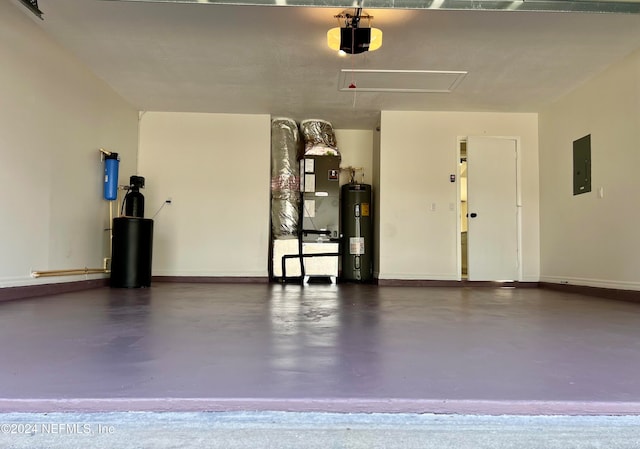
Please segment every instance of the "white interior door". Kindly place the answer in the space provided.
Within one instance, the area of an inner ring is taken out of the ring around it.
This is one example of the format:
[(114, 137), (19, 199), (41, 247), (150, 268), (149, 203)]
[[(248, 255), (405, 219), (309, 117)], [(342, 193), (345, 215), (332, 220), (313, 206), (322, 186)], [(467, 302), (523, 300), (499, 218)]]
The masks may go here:
[(467, 148), (468, 254), (468, 280), (477, 281), (518, 280), (518, 250), (517, 161), (516, 140), (504, 138), (478, 137), (469, 137), (467, 141)]

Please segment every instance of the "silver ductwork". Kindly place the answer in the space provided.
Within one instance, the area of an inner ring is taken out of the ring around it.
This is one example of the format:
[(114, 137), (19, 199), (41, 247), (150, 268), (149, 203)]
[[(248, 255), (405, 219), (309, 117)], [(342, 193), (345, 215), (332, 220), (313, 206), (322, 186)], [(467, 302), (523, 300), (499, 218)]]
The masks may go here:
[(315, 119), (309, 119), (301, 122), (300, 127), (303, 137), (305, 147), (304, 152), (305, 155), (329, 156), (339, 156), (335, 134), (331, 123), (325, 120)]
[(297, 124), (294, 120), (286, 118), (274, 118), (271, 125), (271, 214), (272, 234), (274, 239), (296, 238), (298, 233), (300, 201), (300, 182), (298, 157), (301, 151), (302, 144)]

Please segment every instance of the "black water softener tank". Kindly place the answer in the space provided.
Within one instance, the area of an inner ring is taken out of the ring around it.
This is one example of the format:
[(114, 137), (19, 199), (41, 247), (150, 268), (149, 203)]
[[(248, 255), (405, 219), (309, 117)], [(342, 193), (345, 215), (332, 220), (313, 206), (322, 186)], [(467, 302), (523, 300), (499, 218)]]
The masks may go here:
[(145, 178), (140, 176), (130, 176), (130, 185), (129, 190), (124, 199), (125, 205), (125, 215), (131, 217), (144, 217), (144, 196), (139, 190), (145, 186)]
[(372, 197), (371, 185), (366, 184), (350, 183), (342, 186), (341, 193), (341, 224), (343, 240), (342, 256), (341, 279), (348, 281), (371, 281), (373, 277), (373, 254)]
[(131, 288), (149, 287), (151, 283), (151, 277), (153, 230), (153, 219), (144, 219), (144, 197), (139, 190), (144, 187), (145, 178), (138, 176), (131, 176), (129, 191), (124, 199), (125, 216), (114, 218), (112, 230), (112, 254), (110, 284), (112, 287)]
[(153, 230), (153, 220), (144, 218), (123, 216), (114, 218), (113, 222), (111, 271), (110, 282), (111, 287), (130, 288), (150, 287), (152, 275), (152, 252)]

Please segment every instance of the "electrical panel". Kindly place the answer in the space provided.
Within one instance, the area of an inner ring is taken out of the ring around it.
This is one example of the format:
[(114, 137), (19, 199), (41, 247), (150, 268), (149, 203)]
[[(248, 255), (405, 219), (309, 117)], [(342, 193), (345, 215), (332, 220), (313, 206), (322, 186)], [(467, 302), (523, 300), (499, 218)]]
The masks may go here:
[(591, 191), (591, 136), (588, 135), (573, 142), (573, 195), (583, 194)]

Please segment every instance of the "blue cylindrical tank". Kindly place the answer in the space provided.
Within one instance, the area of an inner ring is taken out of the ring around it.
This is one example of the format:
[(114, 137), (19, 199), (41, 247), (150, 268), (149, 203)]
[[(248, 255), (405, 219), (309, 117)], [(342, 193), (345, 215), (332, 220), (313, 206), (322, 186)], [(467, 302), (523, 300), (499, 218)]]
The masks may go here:
[(118, 188), (118, 181), (119, 159), (117, 153), (112, 153), (105, 156), (104, 194), (104, 199), (111, 201), (116, 200)]

